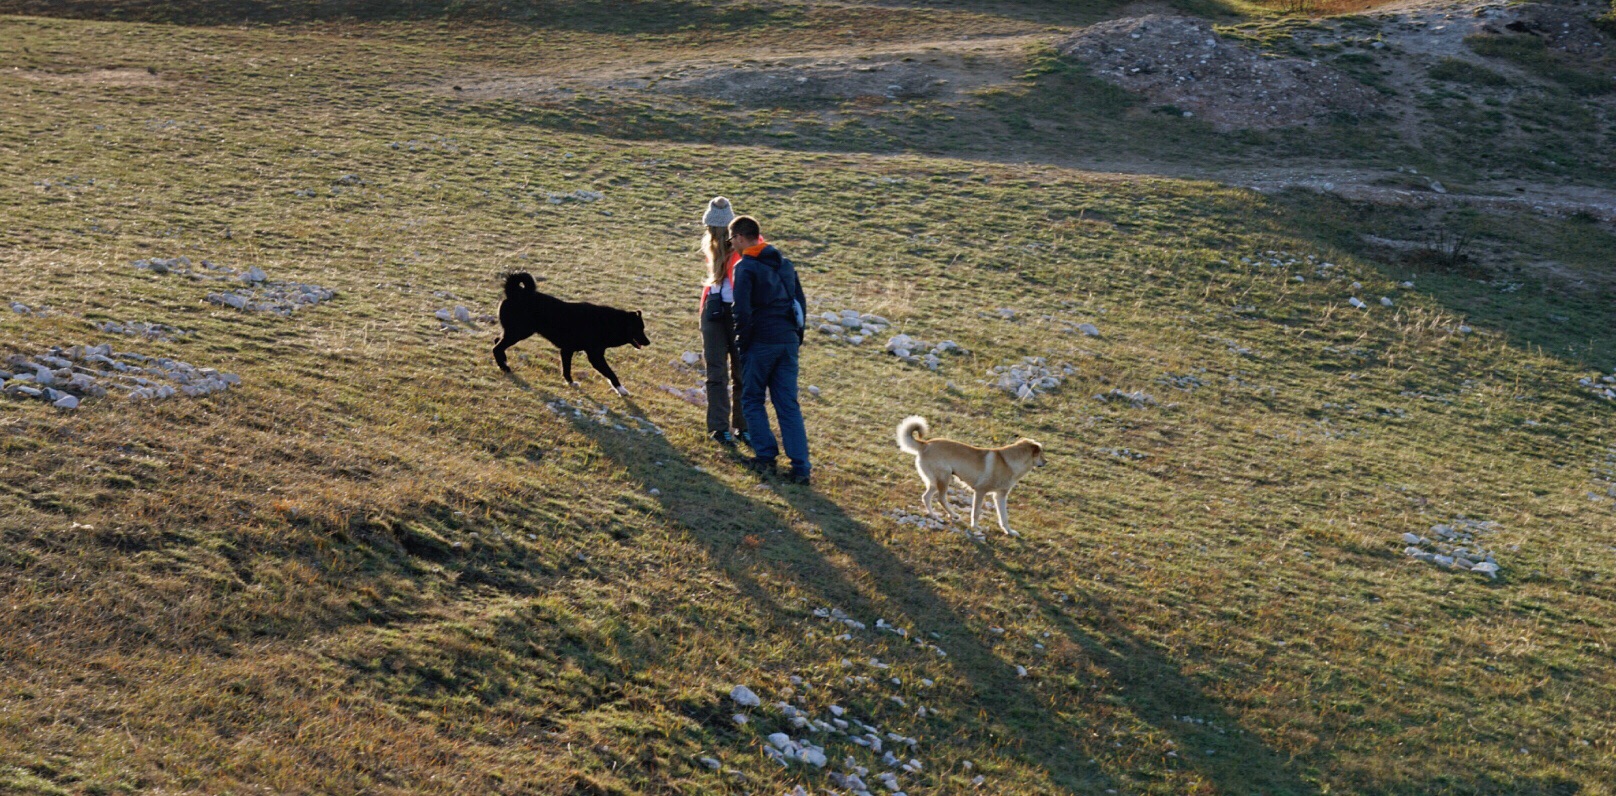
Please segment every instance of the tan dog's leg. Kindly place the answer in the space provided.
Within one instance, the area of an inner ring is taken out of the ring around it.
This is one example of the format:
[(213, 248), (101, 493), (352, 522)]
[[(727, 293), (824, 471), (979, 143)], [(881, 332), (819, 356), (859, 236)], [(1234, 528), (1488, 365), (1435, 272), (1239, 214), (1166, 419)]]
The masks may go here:
[(1007, 503), (1009, 489), (1005, 491), (995, 494), (995, 500), (999, 522), (1002, 531), (1007, 535), (1018, 536), (1019, 534), (1011, 529), (1009, 525)]
[(936, 517), (939, 515), (933, 503), (934, 497), (939, 493), (934, 482), (927, 481), (925, 490), (922, 495), (922, 502), (929, 516)]
[(973, 489), (972, 494), (971, 517), (970, 527), (975, 530), (980, 520), (983, 501), (985, 496), (983, 492)]

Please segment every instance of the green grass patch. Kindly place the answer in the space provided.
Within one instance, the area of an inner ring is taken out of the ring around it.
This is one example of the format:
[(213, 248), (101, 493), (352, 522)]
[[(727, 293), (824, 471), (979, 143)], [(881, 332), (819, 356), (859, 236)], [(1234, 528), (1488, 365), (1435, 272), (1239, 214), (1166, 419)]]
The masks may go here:
[(1449, 57), (1443, 59), (1429, 69), (1428, 74), (1434, 80), (1484, 87), (1500, 87), (1508, 85), (1509, 81), (1505, 76), (1472, 62)]
[(1479, 55), (1496, 58), (1510, 62), (1538, 76), (1557, 84), (1573, 94), (1583, 96), (1601, 95), (1616, 91), (1616, 81), (1605, 75), (1589, 72), (1578, 68), (1565, 57), (1552, 51), (1539, 37), (1528, 35), (1479, 35), (1465, 38), (1466, 44)]

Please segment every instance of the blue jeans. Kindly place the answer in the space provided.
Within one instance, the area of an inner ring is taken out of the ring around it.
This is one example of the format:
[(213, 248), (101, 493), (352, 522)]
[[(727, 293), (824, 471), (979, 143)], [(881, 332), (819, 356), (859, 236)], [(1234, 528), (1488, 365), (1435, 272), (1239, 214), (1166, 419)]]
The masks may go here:
[(809, 449), (798, 397), (798, 368), (800, 343), (754, 343), (742, 355), (742, 409), (752, 440), (753, 452), (759, 460), (774, 460), (780, 451), (770, 428), (765, 403), (765, 392), (774, 405), (786, 454), (791, 461), (793, 474), (807, 475), (810, 471)]

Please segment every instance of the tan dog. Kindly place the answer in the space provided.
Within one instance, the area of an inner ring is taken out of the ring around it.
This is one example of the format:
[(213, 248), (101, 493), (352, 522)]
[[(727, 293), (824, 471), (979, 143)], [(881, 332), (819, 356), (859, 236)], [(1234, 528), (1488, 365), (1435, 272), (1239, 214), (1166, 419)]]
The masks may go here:
[(959, 518), (947, 504), (946, 495), (951, 479), (956, 476), (972, 490), (971, 527), (975, 528), (980, 520), (982, 496), (994, 496), (1001, 529), (1007, 534), (1019, 535), (1009, 527), (1007, 504), (1008, 494), (1020, 478), (1033, 468), (1046, 464), (1041, 444), (1023, 437), (1010, 445), (997, 448), (981, 448), (947, 439), (923, 439), (929, 430), (925, 420), (917, 415), (904, 418), (897, 428), (897, 444), (904, 451), (916, 456), (916, 466), (926, 486), (922, 500), (929, 514), (936, 516), (933, 500), (937, 499), (951, 518)]

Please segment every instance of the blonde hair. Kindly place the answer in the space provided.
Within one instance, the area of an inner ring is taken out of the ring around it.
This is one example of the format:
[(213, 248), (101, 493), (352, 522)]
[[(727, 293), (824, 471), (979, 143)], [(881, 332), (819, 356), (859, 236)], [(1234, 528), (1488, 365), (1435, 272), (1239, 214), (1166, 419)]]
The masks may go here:
[(728, 231), (726, 227), (718, 226), (707, 226), (702, 239), (702, 247), (708, 267), (708, 276), (705, 285), (710, 286), (719, 284), (726, 274), (726, 267), (733, 251), (728, 239)]

